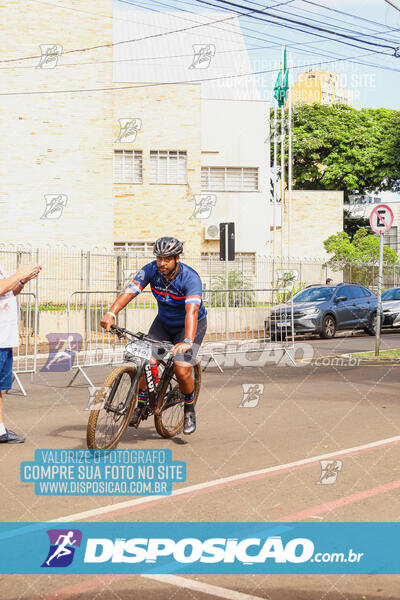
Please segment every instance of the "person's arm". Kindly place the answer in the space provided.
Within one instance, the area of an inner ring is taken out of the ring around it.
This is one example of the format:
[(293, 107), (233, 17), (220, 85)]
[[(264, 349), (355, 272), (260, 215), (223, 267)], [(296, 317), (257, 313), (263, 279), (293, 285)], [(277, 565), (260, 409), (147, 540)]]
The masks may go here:
[(202, 301), (202, 284), (199, 276), (197, 275), (195, 279), (191, 280), (186, 289), (185, 306), (186, 311), (185, 320), (185, 338), (191, 338), (192, 344), (181, 342), (175, 345), (173, 349), (173, 354), (182, 354), (188, 351), (192, 346), (197, 330), (199, 309)]
[(173, 355), (179, 354), (183, 354), (191, 349), (197, 330), (198, 323), (198, 319), (199, 305), (195, 304), (186, 304), (185, 329), (185, 338), (190, 338), (192, 341), (192, 345), (184, 342), (180, 342), (175, 345), (172, 351)]
[(185, 338), (189, 338), (193, 341), (197, 332), (198, 320), (199, 305), (195, 304), (186, 304), (185, 328)]
[(128, 285), (122, 294), (121, 293), (110, 308), (100, 321), (102, 327), (109, 331), (111, 326), (115, 321), (116, 315), (136, 296), (144, 289), (150, 280), (149, 275), (149, 265), (147, 265), (141, 269)]
[(4, 294), (12, 290), (17, 284), (20, 278), (18, 272), (8, 278), (0, 279), (0, 295)]
[[(18, 269), (15, 274), (7, 278), (0, 279), (0, 295), (4, 294), (14, 289), (17, 285), (20, 280), (22, 280), (25, 282), (36, 277), (39, 273), (42, 267), (39, 265), (26, 265), (28, 266), (23, 266)], [(23, 286), (22, 286), (17, 293), (19, 293)]]
[(115, 301), (106, 314), (102, 318), (100, 322), (101, 326), (107, 330), (105, 331), (110, 331), (111, 325), (115, 322), (115, 318), (118, 313), (138, 294), (134, 292), (130, 293), (125, 290)]
[(14, 296), (16, 296), (23, 290), (25, 282), (21, 282), (24, 280), (20, 280), (12, 289)]

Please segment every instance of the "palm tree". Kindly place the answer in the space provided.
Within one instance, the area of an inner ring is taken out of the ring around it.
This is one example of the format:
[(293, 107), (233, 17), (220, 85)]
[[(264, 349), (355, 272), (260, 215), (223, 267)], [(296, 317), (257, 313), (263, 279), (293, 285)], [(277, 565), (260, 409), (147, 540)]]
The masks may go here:
[[(254, 301), (254, 292), (250, 288), (250, 283), (249, 278), (243, 276), (243, 274), (239, 271), (230, 270), (232, 271), (228, 271), (228, 287), (226, 287), (226, 281), (225, 274), (217, 276), (213, 279), (211, 289), (216, 291), (210, 294), (209, 305), (212, 306), (226, 306), (226, 300), (228, 297), (228, 306), (236, 307), (241, 306), (251, 306)], [(229, 292), (220, 292), (216, 290), (226, 290), (228, 288)]]

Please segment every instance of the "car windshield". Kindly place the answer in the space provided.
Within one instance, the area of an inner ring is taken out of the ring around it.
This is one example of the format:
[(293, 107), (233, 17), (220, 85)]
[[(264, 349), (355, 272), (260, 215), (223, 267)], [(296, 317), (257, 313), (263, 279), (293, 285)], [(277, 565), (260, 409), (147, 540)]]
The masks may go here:
[(325, 301), (331, 299), (335, 288), (334, 286), (327, 286), (325, 287), (318, 287), (308, 288), (297, 293), (293, 298), (293, 302), (304, 302)]
[(383, 301), (392, 300), (400, 300), (400, 288), (397, 288), (393, 289), (389, 289), (382, 293), (382, 299)]

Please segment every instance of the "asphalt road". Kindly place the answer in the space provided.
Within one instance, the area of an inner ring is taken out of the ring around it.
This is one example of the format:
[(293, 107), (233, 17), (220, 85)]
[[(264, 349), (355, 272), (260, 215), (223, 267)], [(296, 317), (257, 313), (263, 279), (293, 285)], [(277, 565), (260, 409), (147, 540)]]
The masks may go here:
[[(374, 338), (358, 334), (352, 336), (341, 335), (333, 340), (297, 339), (296, 344), (307, 344), (295, 353), (300, 360), (305, 347), (313, 359), (299, 361), (296, 366), (289, 366), (290, 361), (243, 366), (236, 364), (220, 373), (214, 365), (203, 373), (202, 391), (198, 406), (198, 429), (194, 435), (165, 440), (159, 437), (151, 422), (146, 422), (137, 430), (128, 429), (120, 448), (172, 448), (173, 459), (187, 462), (187, 482), (174, 486), (174, 490), (204, 483), (201, 490), (122, 508), (117, 505), (127, 498), (115, 497), (67, 497), (35, 496), (32, 484), (19, 482), (19, 468), (21, 460), (32, 460), (35, 448), (85, 448), (88, 394), (87, 385), (80, 375), (69, 389), (70, 373), (41, 373), (21, 376), (29, 394), (24, 398), (15, 387), (4, 401), (4, 419), (7, 426), (28, 436), (25, 444), (1, 447), (2, 521), (47, 521), (91, 511), (87, 520), (118, 521), (331, 521), (398, 521), (400, 516), (400, 488), (396, 486), (400, 479), (400, 446), (395, 443), (369, 445), (400, 434), (399, 365), (359, 366), (316, 364), (316, 358), (374, 349)], [(138, 576), (28, 576), (2, 575), (0, 598), (9, 600), (69, 598), (99, 600), (136, 598), (164, 600), (220, 598), (265, 598), (271, 600), (351, 600), (400, 599), (400, 576), (355, 575), (337, 576), (230, 575), (186, 576), (176, 580)], [(317, 456), (341, 451), (342, 469), (333, 485), (320, 485), (321, 467)], [(111, 367), (97, 367), (87, 370), (95, 385), (100, 385)], [(400, 334), (385, 331), (381, 348), (400, 347)], [(258, 385), (261, 392), (250, 401), (245, 392), (248, 386)], [(234, 479), (228, 484), (215, 486), (215, 480), (228, 476)], [(250, 473), (263, 469), (266, 473), (256, 478)], [(306, 459), (306, 464), (286, 466)], [(249, 474), (240, 480), (234, 478), (240, 474)], [(364, 445), (363, 451), (349, 450)], [(99, 516), (99, 508), (108, 508)]]

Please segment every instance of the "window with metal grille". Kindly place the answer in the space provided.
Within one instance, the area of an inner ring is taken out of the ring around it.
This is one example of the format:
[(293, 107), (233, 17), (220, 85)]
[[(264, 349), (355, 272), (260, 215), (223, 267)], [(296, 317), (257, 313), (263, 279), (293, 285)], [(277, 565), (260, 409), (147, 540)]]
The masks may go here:
[(142, 183), (142, 151), (136, 150), (114, 150), (114, 183)]
[(154, 245), (154, 242), (145, 241), (147, 242), (118, 242), (114, 243), (114, 251), (132, 252), (142, 254), (152, 254)]
[[(256, 254), (249, 252), (235, 253), (235, 260), (229, 262), (229, 270), (237, 270), (245, 276), (255, 275), (256, 271)], [(219, 259), (219, 252), (201, 252), (201, 266), (200, 271), (205, 276), (210, 274), (215, 275), (225, 274), (225, 263)]]
[(258, 191), (258, 168), (244, 167), (202, 167), (202, 171), (201, 184), (202, 190), (225, 191)]
[(150, 183), (157, 184), (185, 184), (187, 181), (187, 155), (186, 151), (150, 151)]
[(397, 252), (399, 248), (398, 247), (398, 230), (397, 226), (392, 226), (390, 230), (387, 233), (383, 234), (384, 237), (383, 241), (384, 245), (389, 247), (396, 251)]

